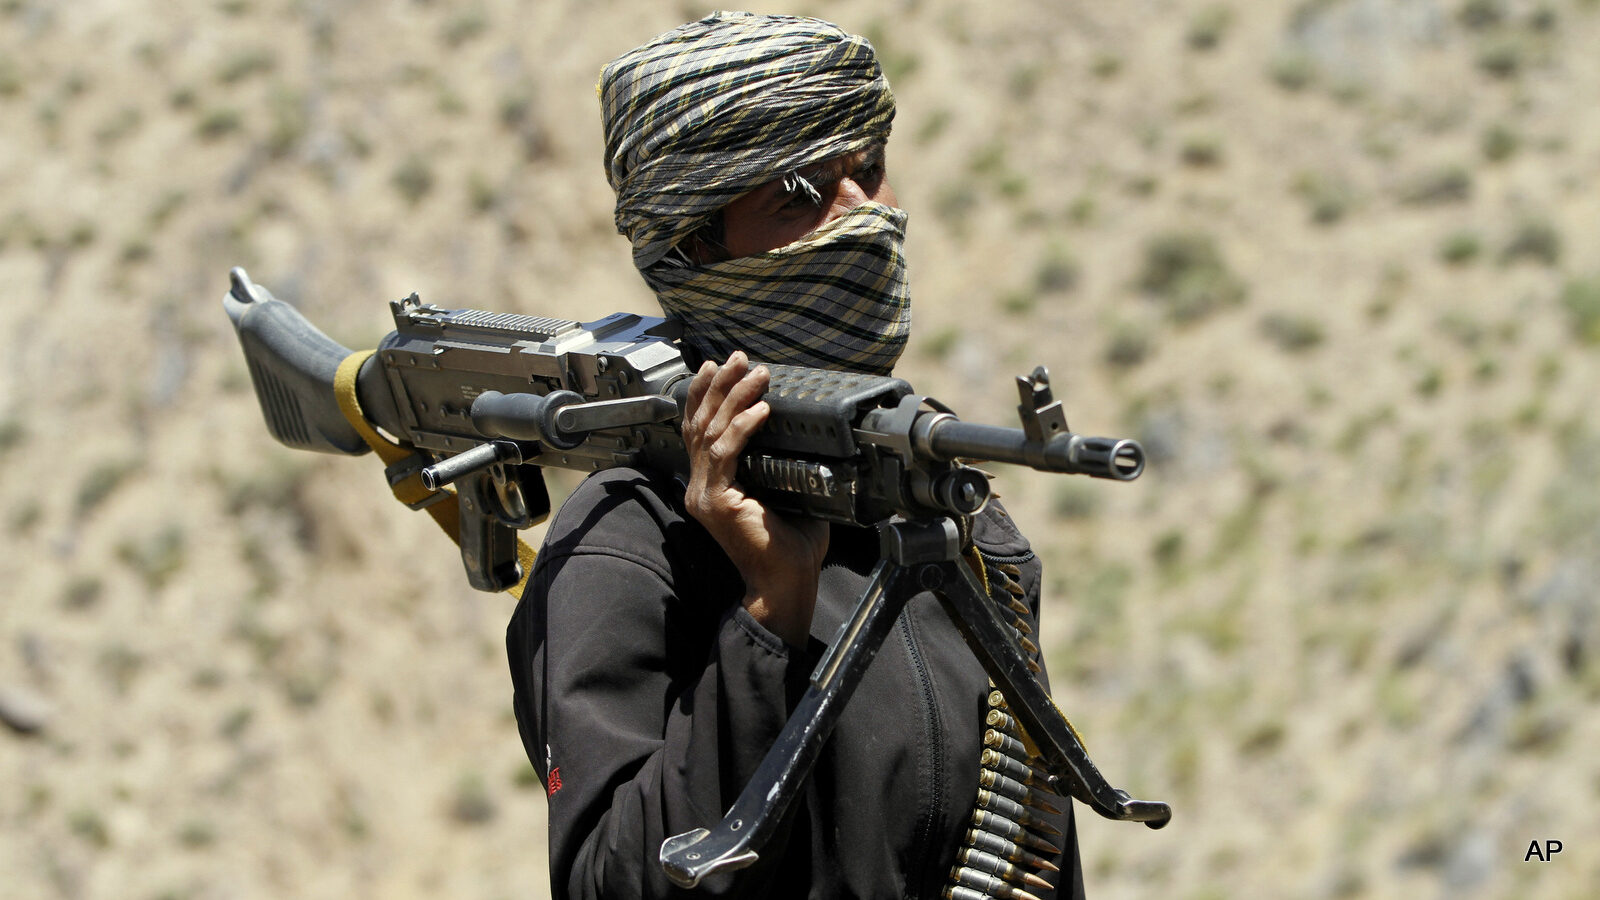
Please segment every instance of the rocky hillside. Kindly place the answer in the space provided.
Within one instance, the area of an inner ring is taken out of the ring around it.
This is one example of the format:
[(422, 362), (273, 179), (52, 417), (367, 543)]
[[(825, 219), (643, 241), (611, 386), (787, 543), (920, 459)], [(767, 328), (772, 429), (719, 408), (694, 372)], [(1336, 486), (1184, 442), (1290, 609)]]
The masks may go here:
[[(1016, 375), (1047, 363), (1076, 429), (1141, 438), (1152, 464), (1132, 485), (1001, 471), (997, 485), (1047, 561), (1047, 648), (1058, 698), (1115, 784), (1176, 806), (1166, 831), (1085, 818), (1081, 841), (1095, 897), (1585, 897), (1600, 880), (1600, 715), (1600, 208), (1600, 3), (1595, 0), (1131, 0), (1115, 3), (906, 1), (756, 6), (821, 15), (873, 37), (900, 98), (890, 171), (910, 218), (916, 331), (901, 373), (975, 422), (1009, 423)], [(0, 0), (0, 291), (8, 327), (0, 348), (0, 719), (0, 898), (543, 897), (543, 798), (511, 722), (501, 636), (511, 603), (468, 590), (453, 551), (428, 521), (393, 504), (375, 461), (294, 453), (269, 440), (220, 301), (235, 263), (350, 347), (371, 346), (389, 329), (387, 302), (418, 290), (430, 302), (580, 318), (654, 307), (611, 224), (593, 85), (600, 64), (705, 9), (682, 3), (543, 0)], [(1530, 840), (1564, 842), (1550, 862), (1526, 861)]]

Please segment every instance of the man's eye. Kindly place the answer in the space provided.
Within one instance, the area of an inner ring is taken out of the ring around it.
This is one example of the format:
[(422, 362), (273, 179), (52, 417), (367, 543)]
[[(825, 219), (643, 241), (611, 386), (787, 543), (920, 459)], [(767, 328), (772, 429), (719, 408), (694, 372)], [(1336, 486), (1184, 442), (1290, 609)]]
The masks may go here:
[(797, 192), (789, 195), (787, 200), (778, 208), (782, 211), (796, 211), (808, 208), (812, 208), (816, 205), (809, 196), (803, 193)]

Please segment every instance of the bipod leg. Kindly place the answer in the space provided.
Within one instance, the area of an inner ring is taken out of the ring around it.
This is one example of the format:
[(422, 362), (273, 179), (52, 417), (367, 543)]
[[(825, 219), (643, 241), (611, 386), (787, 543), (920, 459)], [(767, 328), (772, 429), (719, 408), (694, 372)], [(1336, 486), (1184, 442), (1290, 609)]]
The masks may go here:
[(957, 557), (958, 547), (956, 525), (947, 519), (886, 525), (882, 533), (883, 555), (851, 617), (844, 623), (812, 675), (809, 687), (757, 770), (720, 823), (712, 829), (701, 828), (666, 839), (658, 857), (667, 877), (680, 887), (691, 888), (712, 873), (741, 869), (755, 862), (811, 770), (822, 747), (833, 730), (842, 711), (910, 597), (923, 590), (937, 587), (946, 576), (938, 563)]
[(935, 591), (981, 664), (1004, 694), (1010, 710), (1039, 749), (1049, 770), (1065, 782), (1063, 786), (1102, 816), (1110, 819), (1141, 822), (1156, 830), (1170, 821), (1171, 809), (1165, 802), (1132, 799), (1127, 793), (1110, 785), (1089, 757), (1079, 739), (1038, 678), (1029, 670), (1027, 658), (991, 600), (984, 596), (982, 587), (969, 565), (953, 561), (940, 565), (945, 574), (943, 586)]

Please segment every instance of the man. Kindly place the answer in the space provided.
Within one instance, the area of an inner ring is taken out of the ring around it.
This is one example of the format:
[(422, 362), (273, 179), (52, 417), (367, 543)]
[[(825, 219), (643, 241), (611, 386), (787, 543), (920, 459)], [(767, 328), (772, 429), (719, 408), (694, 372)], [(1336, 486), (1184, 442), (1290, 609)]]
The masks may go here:
[[(667, 33), (610, 63), (601, 76), (609, 179), (616, 192), (618, 229), (632, 241), (635, 263), (669, 315), (683, 322), (686, 354), (700, 358), (682, 430), (692, 463), (687, 484), (658, 473), (614, 468), (585, 480), (557, 515), (507, 635), (520, 731), (549, 794), (551, 884), (557, 897), (654, 897), (674, 894), (657, 861), (664, 838), (720, 821), (784, 725), (825, 645), (862, 593), (878, 554), (875, 532), (780, 517), (743, 493), (736, 477), (738, 453), (766, 419), (767, 371), (749, 359), (887, 374), (903, 348), (910, 323), (902, 248), (905, 221), (883, 167), (894, 102), (869, 43), (818, 20), (723, 12)], [(935, 598), (914, 597), (865, 676), (784, 823), (752, 867), (707, 878), (700, 889), (711, 895), (755, 897), (1015, 897), (1082, 896), (1070, 803), (1027, 793), (1028, 809), (978, 788), (1002, 766), (1025, 780), (1022, 745), (997, 725), (986, 677)], [(974, 541), (1003, 597), (1036, 627), (1040, 571), (1033, 553), (997, 504), (974, 519)]]

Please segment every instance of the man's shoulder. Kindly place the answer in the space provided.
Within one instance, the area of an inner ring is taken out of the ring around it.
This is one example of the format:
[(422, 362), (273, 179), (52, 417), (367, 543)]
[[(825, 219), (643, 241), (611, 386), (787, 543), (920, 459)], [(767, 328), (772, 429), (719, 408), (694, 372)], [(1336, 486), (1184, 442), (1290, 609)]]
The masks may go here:
[(547, 533), (547, 541), (567, 536), (580, 538), (621, 531), (636, 537), (641, 533), (663, 532), (686, 517), (682, 507), (682, 487), (671, 477), (660, 473), (627, 467), (614, 467), (591, 474), (579, 484), (560, 506)]

